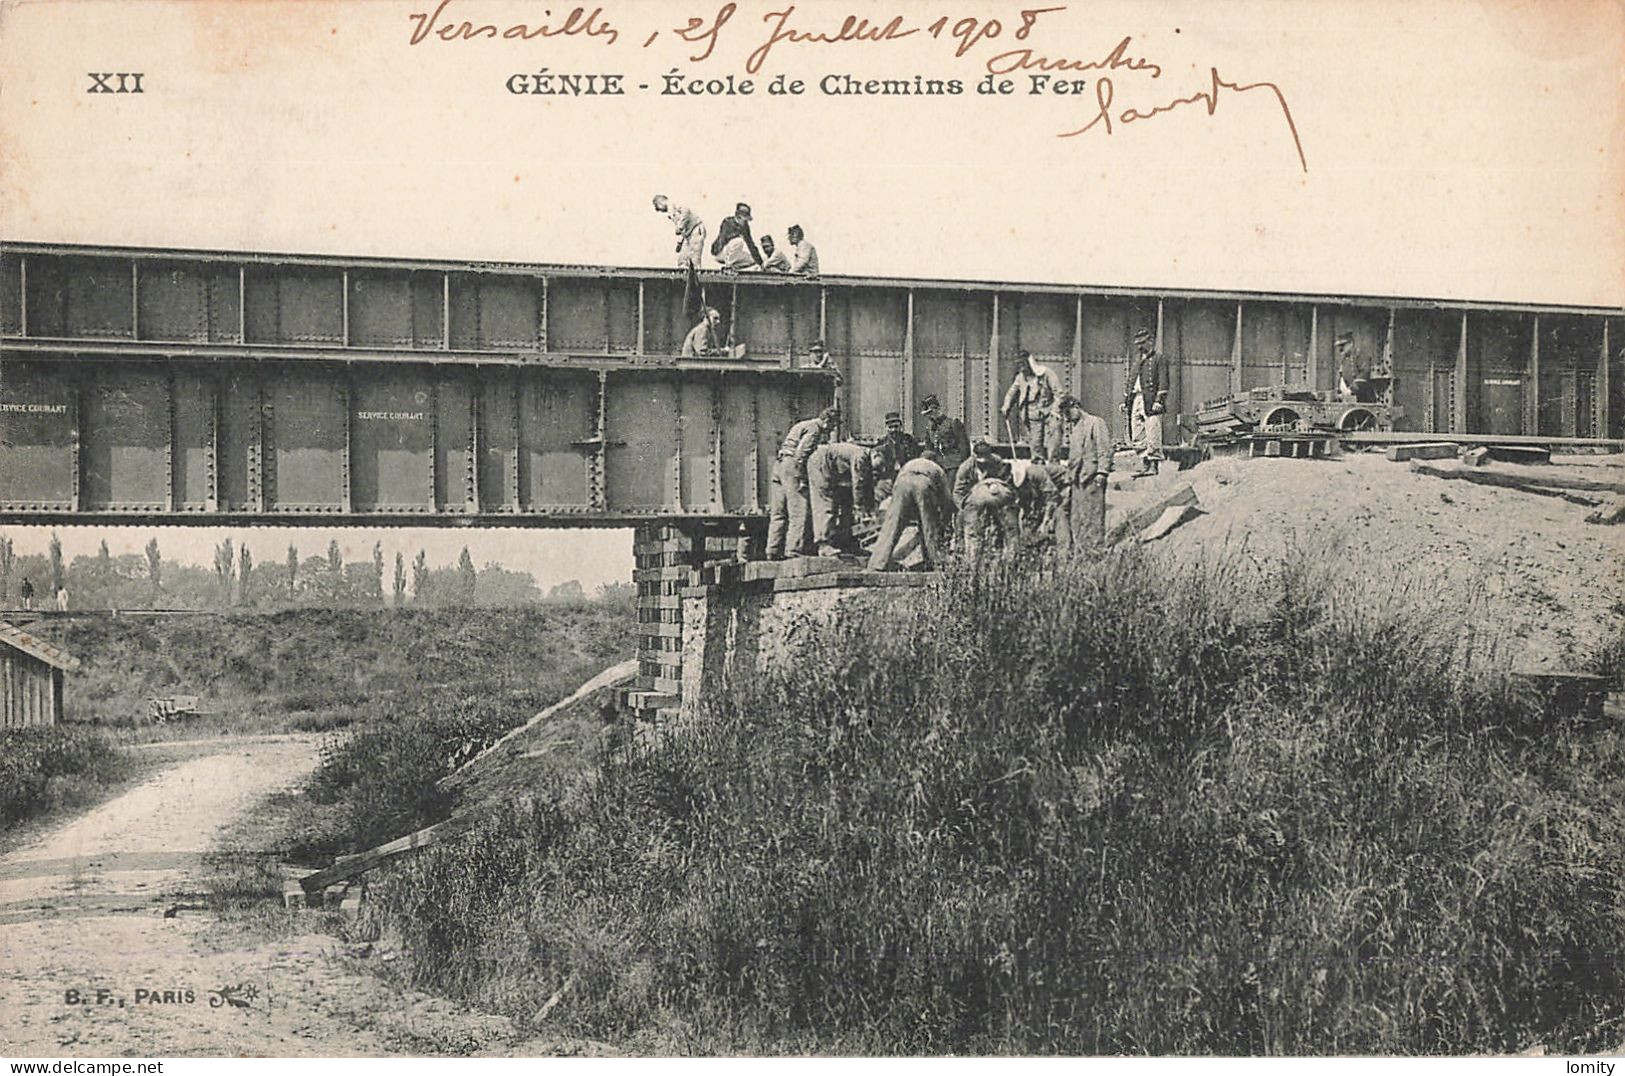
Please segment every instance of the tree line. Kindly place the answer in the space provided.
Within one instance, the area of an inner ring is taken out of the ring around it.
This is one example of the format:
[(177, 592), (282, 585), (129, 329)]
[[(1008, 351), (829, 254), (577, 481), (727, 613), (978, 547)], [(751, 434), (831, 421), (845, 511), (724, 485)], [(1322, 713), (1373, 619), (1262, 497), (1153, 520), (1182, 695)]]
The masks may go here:
[[(368, 559), (347, 562), (336, 539), (330, 542), (325, 553), (303, 557), (293, 543), (280, 555), (257, 556), (250, 546), (227, 537), (214, 548), (211, 568), (164, 559), (156, 536), (149, 540), (142, 554), (112, 555), (105, 539), (96, 553), (65, 560), (58, 535), (52, 534), (46, 554), (18, 554), (11, 538), (0, 538), (0, 607), (20, 608), (29, 589), (35, 608), (53, 608), (58, 590), (65, 590), (69, 609), (218, 608), (511, 606), (547, 601), (586, 600), (588, 596), (579, 581), (571, 579), (544, 591), (529, 572), (513, 570), (493, 562), (477, 568), (466, 545), (453, 566), (431, 566), (421, 548), (409, 562), (403, 552), (394, 552), (392, 564), (380, 543), (375, 543)], [(621, 601), (636, 591), (630, 583), (600, 586), (595, 598)]]

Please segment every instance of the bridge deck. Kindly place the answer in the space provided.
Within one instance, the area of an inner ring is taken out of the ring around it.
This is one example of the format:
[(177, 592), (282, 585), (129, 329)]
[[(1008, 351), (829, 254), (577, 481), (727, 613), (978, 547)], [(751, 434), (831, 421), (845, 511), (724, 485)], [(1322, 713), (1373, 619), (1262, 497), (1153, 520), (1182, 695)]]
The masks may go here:
[[(1170, 361), (1173, 412), (1246, 387), (1290, 383), (1330, 389), (1338, 378), (1331, 341), (1343, 332), (1396, 379), (1390, 402), (1404, 409), (1402, 428), (1421, 433), (1487, 433), (1555, 437), (1620, 437), (1622, 309), (1367, 296), (1329, 296), (932, 280), (703, 274), (706, 296), (747, 356), (734, 361), (678, 358), (687, 328), (681, 275), (665, 270), (0, 243), (0, 518), (7, 521), (572, 526), (619, 525), (657, 518), (735, 519), (761, 515), (769, 500), (772, 455), (787, 426), (834, 397), (843, 403), (853, 434), (877, 435), (889, 410), (912, 415), (928, 394), (965, 419), (972, 435), (1002, 435), (998, 404), (1024, 348), (1114, 424), (1133, 332), (1151, 327)], [(808, 344), (826, 338), (843, 377), (802, 367)]]

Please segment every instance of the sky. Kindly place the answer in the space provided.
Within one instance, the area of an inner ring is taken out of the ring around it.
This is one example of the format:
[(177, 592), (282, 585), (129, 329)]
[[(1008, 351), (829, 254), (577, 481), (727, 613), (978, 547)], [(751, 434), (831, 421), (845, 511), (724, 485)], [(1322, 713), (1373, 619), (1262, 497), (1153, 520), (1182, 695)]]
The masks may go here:
[[(22, 240), (644, 266), (670, 264), (670, 228), (648, 205), (656, 192), (695, 206), (711, 227), (741, 198), (752, 204), (759, 234), (803, 224), (827, 273), (1398, 295), (1625, 306), (1625, 6), (1614, 0), (1276, 0), (1054, 3), (1018, 41), (1023, 3), (798, 2), (784, 25), (797, 32), (833, 32), (851, 11), (916, 32), (889, 42), (774, 43), (747, 96), (661, 95), (662, 75), (740, 80), (789, 0), (741, 0), (704, 60), (675, 33), (691, 19), (714, 21), (720, 0), (604, 0), (601, 18), (620, 34), (409, 42), (426, 1), (0, 0), (0, 236)], [(598, 532), (515, 532), (406, 538), (410, 547), (479, 546), (542, 580), (626, 578), (630, 542)], [(1127, 37), (1112, 83), (1114, 124), (1059, 138), (1099, 117), (1098, 80), (1083, 95), (1031, 94), (1025, 74), (1009, 74), (1015, 93), (983, 96), (970, 89), (991, 68), (1028, 59), (1100, 61)], [(436, 25), (558, 26), (572, 5), (530, 0), (448, 0)], [(580, 98), (508, 93), (509, 78), (539, 71), (618, 74), (653, 91)], [(822, 94), (820, 78), (960, 78), (968, 92), (952, 98)], [(142, 95), (86, 94), (87, 71), (143, 71)], [(955, 56), (961, 17), (1000, 28)], [(808, 84), (802, 96), (765, 93), (776, 74)], [(1155, 109), (1214, 86), (1230, 87), (1164, 113)], [(203, 563), (219, 535), (174, 531), (194, 536)], [(349, 531), (351, 542), (370, 551), (373, 537)], [(1150, 115), (1123, 123), (1125, 107)], [(951, 16), (935, 38), (930, 20)]]

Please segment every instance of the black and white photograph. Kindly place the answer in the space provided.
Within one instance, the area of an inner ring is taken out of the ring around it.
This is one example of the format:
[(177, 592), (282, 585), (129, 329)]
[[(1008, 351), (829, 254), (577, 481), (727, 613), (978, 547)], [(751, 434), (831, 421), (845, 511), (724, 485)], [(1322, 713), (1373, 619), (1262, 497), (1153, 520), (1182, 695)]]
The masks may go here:
[(566, 0), (0, 0), (0, 1052), (14, 1073), (190, 1073), (191, 1059), (373, 1059), (462, 1071), (484, 1059), (1149, 1058), (1181, 1070), (1238, 1058), (1505, 1059), (1552, 1076), (1613, 1076), (1625, 1047), (1625, 5), (1616, 0)]

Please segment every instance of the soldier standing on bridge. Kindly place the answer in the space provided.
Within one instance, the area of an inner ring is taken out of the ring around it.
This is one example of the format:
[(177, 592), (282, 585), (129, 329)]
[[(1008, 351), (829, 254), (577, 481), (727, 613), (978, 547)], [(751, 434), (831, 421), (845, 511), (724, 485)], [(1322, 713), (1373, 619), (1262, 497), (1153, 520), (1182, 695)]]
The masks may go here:
[(23, 601), (25, 610), (32, 611), (34, 595), (34, 586), (30, 577), (26, 577), (21, 581), (20, 591), (20, 595)]
[(1130, 362), (1124, 390), (1124, 400), (1121, 409), (1130, 419), (1130, 440), (1142, 451), (1142, 465), (1135, 477), (1156, 475), (1163, 457), (1163, 426), (1168, 388), (1167, 359), (1157, 350), (1155, 333), (1148, 329), (1140, 329), (1133, 338), (1138, 357)]
[(701, 268), (701, 258), (705, 247), (706, 227), (696, 214), (689, 208), (671, 203), (666, 195), (657, 195), (652, 199), (655, 211), (666, 215), (673, 225), (677, 239), (675, 250), (677, 255), (676, 266), (681, 269), (685, 268), (697, 271)]
[(838, 410), (832, 406), (813, 418), (793, 424), (781, 445), (774, 465), (766, 553), (769, 559), (780, 560), (787, 555), (800, 556), (812, 553), (807, 466), (813, 453), (835, 428), (838, 421)]

